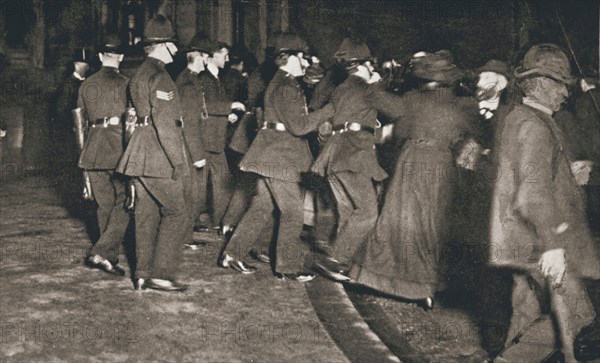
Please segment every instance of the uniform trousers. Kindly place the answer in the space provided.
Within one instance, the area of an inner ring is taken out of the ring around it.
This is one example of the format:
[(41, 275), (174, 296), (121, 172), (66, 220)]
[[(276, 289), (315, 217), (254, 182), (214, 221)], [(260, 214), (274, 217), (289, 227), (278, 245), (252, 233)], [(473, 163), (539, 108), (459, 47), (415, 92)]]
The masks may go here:
[(276, 236), (275, 249), (275, 271), (282, 273), (295, 273), (304, 271), (304, 260), (308, 252), (308, 247), (300, 240), (304, 219), (304, 191), (298, 182), (285, 181), (272, 178), (260, 177), (257, 182), (257, 189), (256, 194), (253, 198), (249, 208), (243, 217), (224, 251), (241, 260), (252, 247), (265, 252), (265, 246)]
[(591, 322), (595, 316), (585, 289), (580, 280), (567, 271), (562, 284), (560, 288), (550, 288), (545, 278), (537, 271), (530, 272), (518, 272), (513, 274), (513, 282), (512, 302), (513, 312), (509, 329), (507, 343), (498, 360), (502, 362), (520, 362), (524, 361), (539, 362), (552, 353), (561, 342), (569, 342), (561, 347), (565, 356), (566, 362), (575, 362), (572, 349), (573, 340), (581, 328)]
[(125, 210), (126, 188), (125, 177), (114, 172), (114, 170), (103, 170), (99, 171), (88, 171), (93, 194), (98, 205), (97, 212), (97, 217), (100, 237), (90, 251), (90, 255), (99, 255), (104, 257), (113, 263), (117, 262), (120, 246), (123, 241), (130, 219), (129, 213)]
[(189, 170), (176, 181), (169, 178), (161, 178), (139, 177), (134, 180), (136, 192), (135, 213), (136, 241), (136, 278), (153, 278), (173, 280), (176, 276), (182, 257), (183, 245), (186, 238), (190, 238), (191, 218), (189, 211), (190, 203), (186, 202), (184, 192), (185, 183), (184, 179), (189, 177)]
[(350, 264), (354, 255), (360, 246), (367, 238), (368, 234), (372, 231), (376, 224), (378, 213), (377, 194), (371, 177), (367, 175), (350, 171), (343, 171), (333, 173), (329, 175), (329, 183), (335, 198), (338, 216), (338, 227), (337, 236), (335, 242), (335, 249), (332, 254), (340, 262), (344, 264)]

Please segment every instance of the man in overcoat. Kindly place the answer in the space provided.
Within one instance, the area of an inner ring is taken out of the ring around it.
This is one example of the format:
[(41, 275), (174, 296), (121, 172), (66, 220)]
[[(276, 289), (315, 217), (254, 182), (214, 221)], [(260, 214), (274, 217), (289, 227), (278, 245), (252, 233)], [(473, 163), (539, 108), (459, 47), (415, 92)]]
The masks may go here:
[[(513, 313), (506, 346), (497, 358), (496, 362), (539, 361), (552, 354), (558, 341), (567, 362), (575, 362), (572, 345), (575, 334), (594, 318), (587, 294), (582, 286), (581, 279), (600, 279), (600, 261), (587, 225), (583, 195), (572, 173), (566, 151), (564, 137), (553, 116), (568, 96), (567, 86), (574, 81), (567, 56), (558, 46), (551, 44), (540, 44), (532, 47), (525, 55), (522, 66), (514, 71), (525, 96), (521, 105), (517, 105), (507, 116), (500, 137), (498, 154), (499, 176), (495, 185), (492, 203), (490, 257), (492, 265), (512, 269), (514, 279), (512, 298)], [(552, 317), (556, 323), (555, 331)]]

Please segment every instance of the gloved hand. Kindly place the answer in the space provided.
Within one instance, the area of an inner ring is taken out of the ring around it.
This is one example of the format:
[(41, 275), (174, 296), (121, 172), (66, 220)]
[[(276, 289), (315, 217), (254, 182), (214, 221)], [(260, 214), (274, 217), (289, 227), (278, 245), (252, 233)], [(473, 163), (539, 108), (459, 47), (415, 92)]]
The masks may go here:
[(175, 165), (173, 168), (172, 179), (176, 181), (177, 180), (180, 178), (183, 173), (183, 169), (184, 165), (182, 164), (178, 164), (180, 165)]
[(206, 164), (206, 159), (202, 159), (202, 160), (197, 161), (193, 163), (193, 166), (199, 169), (205, 166)]
[(246, 111), (245, 105), (242, 103), (237, 101), (232, 103), (231, 108), (232, 110), (236, 110), (244, 112)]
[(239, 119), (237, 114), (233, 113), (232, 113), (228, 115), (228, 120), (230, 123), (234, 123), (238, 121), (238, 119)]
[(327, 121), (325, 121), (319, 126), (318, 131), (318, 140), (320, 144), (324, 144), (329, 138), (332, 135), (333, 129), (331, 122)]
[(555, 288), (559, 287), (562, 283), (566, 269), (565, 250), (560, 248), (550, 250), (543, 253), (538, 263), (541, 272), (544, 277), (550, 279), (551, 284)]
[(135, 191), (135, 187), (132, 181), (129, 181), (127, 186), (126, 205), (125, 203), (126, 210), (130, 211), (130, 212), (134, 210), (135, 206), (135, 199), (136, 195)]

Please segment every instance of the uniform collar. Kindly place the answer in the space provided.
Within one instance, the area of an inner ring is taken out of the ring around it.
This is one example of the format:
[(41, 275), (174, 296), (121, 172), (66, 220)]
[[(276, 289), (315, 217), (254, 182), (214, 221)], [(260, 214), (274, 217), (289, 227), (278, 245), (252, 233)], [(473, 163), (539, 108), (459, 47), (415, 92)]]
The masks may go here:
[(115, 67), (111, 66), (104, 66), (103, 64), (102, 69), (115, 72), (119, 73), (119, 69)]
[(190, 74), (194, 75), (194, 76), (199, 74), (199, 72), (197, 72), (188, 67), (186, 67), (186, 72), (187, 70)]
[(541, 111), (549, 115), (550, 116), (552, 116), (554, 112), (546, 106), (545, 106), (541, 104), (537, 101), (527, 97), (523, 97), (523, 104), (527, 105), (533, 108)]

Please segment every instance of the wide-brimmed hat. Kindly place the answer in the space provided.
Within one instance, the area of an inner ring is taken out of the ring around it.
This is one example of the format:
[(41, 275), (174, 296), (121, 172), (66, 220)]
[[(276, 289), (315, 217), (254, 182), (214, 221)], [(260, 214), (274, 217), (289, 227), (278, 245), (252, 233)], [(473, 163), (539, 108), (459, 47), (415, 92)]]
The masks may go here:
[(498, 60), (492, 59), (485, 63), (485, 64), (476, 70), (478, 74), (485, 72), (492, 72), (503, 75), (508, 80), (511, 76), (510, 68), (506, 62)]
[(572, 85), (576, 80), (571, 73), (571, 68), (569, 60), (566, 54), (561, 48), (554, 44), (548, 43), (543, 43), (531, 47), (524, 56), (523, 65), (515, 69), (514, 74), (516, 78), (523, 78), (539, 76), (547, 77), (568, 85)]
[(158, 15), (149, 21), (144, 32), (144, 36), (142, 42), (143, 45), (146, 46), (158, 43), (175, 42), (176, 33), (173, 29), (171, 22), (163, 15)]
[(419, 78), (432, 81), (445, 82), (452, 82), (458, 80), (464, 75), (464, 71), (454, 64), (452, 54), (447, 50), (441, 50), (434, 53), (423, 53), (422, 55), (412, 58), (410, 64), (412, 75)]

